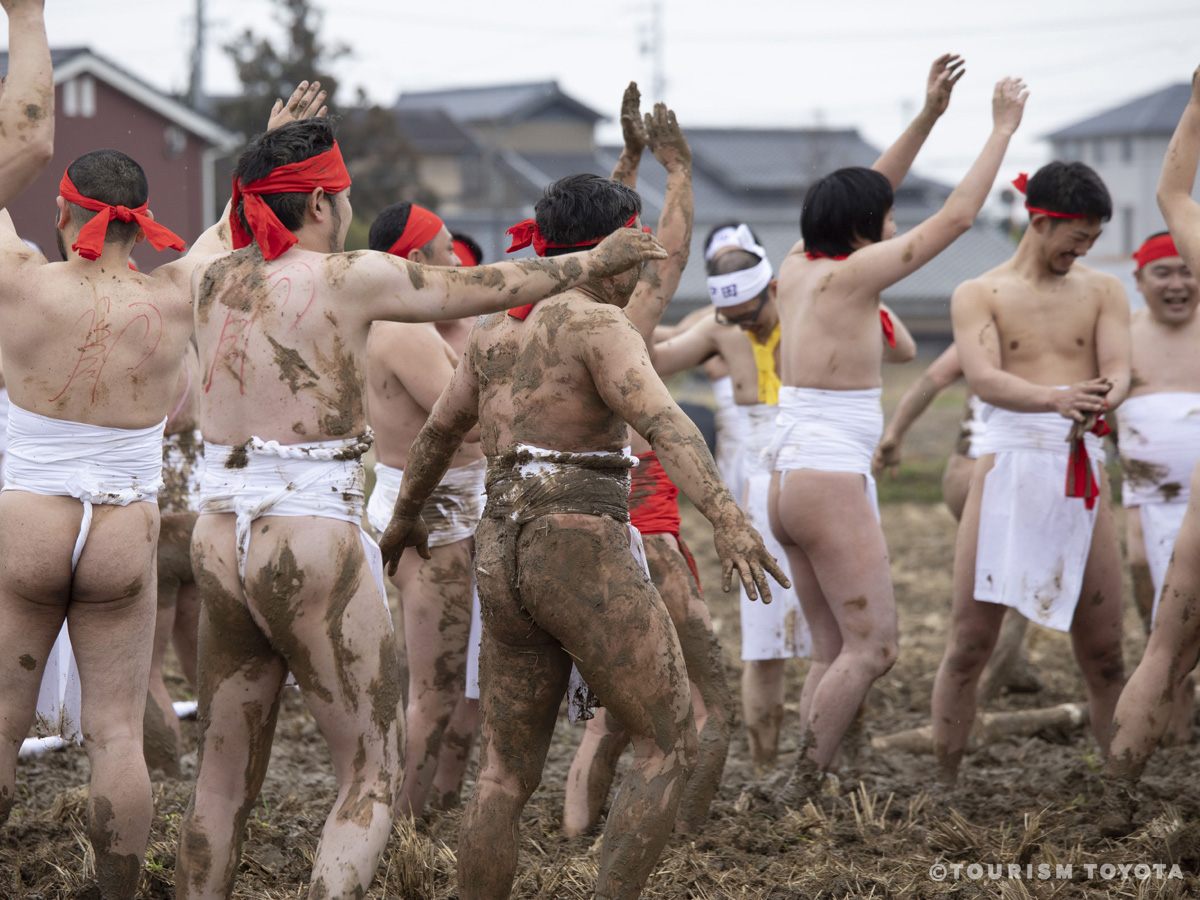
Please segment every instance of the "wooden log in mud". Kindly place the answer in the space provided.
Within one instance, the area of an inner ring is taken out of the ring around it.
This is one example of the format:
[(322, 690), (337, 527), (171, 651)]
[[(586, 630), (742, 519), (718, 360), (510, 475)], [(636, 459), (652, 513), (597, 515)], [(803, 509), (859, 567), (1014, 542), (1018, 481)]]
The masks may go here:
[[(1087, 724), (1090, 715), (1086, 703), (1065, 703), (1053, 707), (1007, 712), (982, 713), (978, 715), (968, 745), (968, 752), (1006, 737), (1030, 736), (1040, 731), (1053, 728), (1074, 729)], [(934, 752), (932, 726), (928, 725), (887, 735), (871, 738), (872, 751), (879, 753), (898, 751), (918, 754)]]

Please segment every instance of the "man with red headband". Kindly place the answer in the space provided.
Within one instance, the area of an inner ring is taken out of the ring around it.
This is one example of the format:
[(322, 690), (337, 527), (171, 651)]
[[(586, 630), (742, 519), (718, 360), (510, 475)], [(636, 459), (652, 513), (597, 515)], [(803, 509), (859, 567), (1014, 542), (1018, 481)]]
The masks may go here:
[[(149, 213), (147, 176), (135, 161), (117, 150), (96, 150), (74, 160), (63, 175), (58, 200), (57, 241), (65, 262), (50, 264), (16, 237), (7, 213), (0, 214), (0, 336), (11, 401), (4, 491), (0, 496), (0, 541), (5, 557), (0, 590), (0, 821), (12, 806), (15, 756), (41, 702), (39, 721), (53, 720), (65, 737), (81, 737), (91, 764), (89, 826), (100, 893), (105, 898), (133, 898), (153, 812), (142, 739), (155, 616), (155, 551), (161, 521), (155, 495), (160, 491), (164, 428), (193, 327), (190, 283), (200, 260), (228, 246), (228, 227), (218, 223), (202, 235), (184, 258), (146, 274), (130, 270), (129, 254), (138, 241), (181, 249), (184, 243)], [(304, 82), (287, 104), (277, 103), (269, 126), (317, 111), (324, 94)], [(51, 681), (82, 683), (82, 711), (63, 703), (81, 695), (77, 689), (60, 697)]]
[(1111, 213), (1111, 197), (1098, 175), (1083, 163), (1054, 163), (1013, 183), (1026, 194), (1030, 223), (1012, 259), (957, 289), (951, 302), (955, 341), (970, 389), (986, 404), (983, 436), (973, 445), (979, 454), (958, 532), (951, 631), (933, 689), (932, 719), (939, 780), (954, 783), (976, 713), (976, 684), (994, 646), (1007, 607), (1016, 607), (1031, 621), (1070, 634), (1086, 687), (1092, 728), (1102, 753), (1107, 753), (1112, 712), (1123, 681), (1120, 560), (1099, 436), (1108, 431), (1102, 416), (1125, 399), (1130, 384), (1129, 303), (1118, 280), (1075, 264), (1091, 247)]
[[(485, 462), (476, 433), (472, 433), (421, 515), (430, 531), (430, 560), (414, 555), (404, 559), (392, 579), (400, 594), (409, 676), (405, 773), (395, 803), (398, 814), (420, 817), (438, 774), (443, 780), (433, 800), (457, 799), (462, 770), (451, 762), (458, 779), (439, 771), (444, 735), (458, 749), (473, 742), (478, 704), (465, 696), (469, 651), (479, 652), (469, 640), (476, 615), (473, 562), (474, 534), (483, 507)], [(367, 413), (376, 435), (375, 487), (367, 507), (368, 520), (379, 536), (386, 528), (397, 498), (409, 450), (438, 397), (449, 382), (464, 345), (454, 348), (440, 334), (441, 323), (380, 322), (373, 323), (367, 345)], [(392, 254), (419, 265), (459, 266), (448, 229), (436, 214), (406, 201), (385, 208), (370, 227), (370, 249)], [(464, 322), (468, 333), (473, 319)]]
[(42, 171), (53, 155), (54, 117), (54, 90), (53, 71), (43, 16), (44, 0), (0, 0), (8, 19), (9, 70), (0, 85), (0, 208), (6, 208)]
[(265, 774), (281, 691), (289, 668), (331, 750), (339, 788), (312, 867), (312, 896), (349, 897), (366, 892), (390, 832), (399, 768), (403, 719), (398, 666), (375, 544), (360, 528), (365, 480), (362, 457), (372, 442), (365, 415), (365, 344), (373, 320), (428, 321), (499, 310), (623, 272), (665, 254), (653, 237), (622, 228), (591, 249), (559, 259), (527, 260), (465, 270), (419, 265), (390, 253), (341, 251), (351, 222), (350, 182), (328, 120), (319, 117), (271, 131), (254, 141), (237, 163), (231, 221), (236, 251), (210, 262), (193, 282), (202, 377), (201, 414), (206, 444), (200, 515), (193, 537), (193, 565), (201, 592), (199, 716), (209, 724), (203, 733), (195, 798), (182, 825), (177, 871), (180, 897), (227, 897), (239, 863), (244, 826)]
[[(600, 853), (596, 897), (636, 898), (673, 828), (682, 791), (696, 760), (697, 741), (684, 662), (669, 615), (635, 555), (641, 544), (629, 529), (629, 426), (647, 438), (669, 476), (714, 524), (727, 587), (734, 568), (767, 599), (766, 571), (783, 578), (721, 481), (701, 436), (655, 375), (642, 337), (623, 312), (641, 274), (633, 271), (579, 288), (509, 315), (486, 317), (477, 322), (462, 361), (414, 445), (383, 550), (393, 568), (404, 547), (424, 548), (426, 534), (418, 514), (476, 421), (488, 459), (487, 503), (476, 537), (476, 570), (485, 621), (481, 662), (482, 769), (463, 820), (458, 854), (460, 895), (466, 900), (508, 898), (515, 873), (520, 812), (539, 782), (573, 661), (604, 707), (629, 733), (635, 757), (610, 810)], [(625, 184), (592, 175), (573, 175), (551, 184), (535, 207), (537, 218), (511, 230), (549, 256), (593, 243), (617, 227), (639, 224), (640, 198)]]
[[(1134, 787), (1163, 734), (1170, 728), (1180, 696), (1200, 654), (1200, 617), (1196, 613), (1196, 599), (1200, 594), (1200, 466), (1192, 471), (1188, 507), (1174, 544), (1144, 656), (1122, 691), (1113, 719), (1112, 743), (1108, 761), (1099, 826), (1103, 835), (1121, 836), (1133, 830), (1137, 801)], [(1191, 196), (1200, 156), (1200, 67), (1193, 73), (1191, 98), (1167, 148), (1156, 196), (1179, 259), (1190, 274), (1200, 270), (1200, 207)], [(1189, 377), (1184, 387), (1196, 384), (1193, 338), (1169, 349), (1159, 346), (1164, 361), (1177, 359)], [(1152, 255), (1166, 248), (1161, 240), (1156, 248), (1143, 246), (1142, 251)], [(1185, 276), (1177, 267), (1168, 279), (1179, 280)], [(1164, 256), (1146, 263), (1150, 266), (1173, 257)], [(1188, 319), (1176, 304), (1173, 315)], [(1135, 362), (1138, 378), (1142, 377), (1142, 362)], [(1149, 275), (1154, 280), (1153, 272), (1143, 272), (1139, 284)], [(1179, 284), (1172, 293), (1179, 297)]]

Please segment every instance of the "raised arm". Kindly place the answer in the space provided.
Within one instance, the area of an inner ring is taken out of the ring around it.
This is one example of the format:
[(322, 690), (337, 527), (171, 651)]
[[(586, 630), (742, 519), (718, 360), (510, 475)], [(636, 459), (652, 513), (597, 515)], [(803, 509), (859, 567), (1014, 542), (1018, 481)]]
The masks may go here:
[(464, 358), (434, 405), (429, 417), (410, 449), (392, 518), (379, 544), (390, 575), (394, 575), (402, 552), (407, 547), (416, 547), (423, 558), (431, 558), (427, 546), (427, 531), (419, 515), (425, 502), (443, 478), (464, 438), (477, 425), (479, 384), (471, 360), (471, 346), (469, 342)]
[(971, 281), (959, 286), (952, 297), (951, 308), (955, 344), (958, 349), (959, 359), (970, 388), (980, 399), (995, 406), (1019, 412), (1054, 412), (1077, 422), (1084, 422), (1088, 417), (1106, 411), (1105, 395), (1112, 386), (1104, 378), (1097, 378), (1063, 389), (1035, 384), (1002, 369), (999, 336), (988, 301), (989, 293), (977, 282)]
[(640, 93), (636, 82), (630, 82), (623, 95), (620, 118), (624, 141), (622, 152), (610, 177), (613, 181), (618, 181), (632, 188), (636, 188), (641, 157), (647, 142), (645, 127), (640, 110)]
[(1027, 95), (1024, 84), (1018, 79), (1004, 79), (996, 85), (993, 97), (993, 129), (978, 158), (938, 212), (904, 235), (868, 245), (854, 252), (845, 263), (835, 269), (835, 279), (846, 278), (853, 286), (857, 295), (872, 302), (875, 295), (923, 266), (971, 227), (993, 185), (1009, 142), (1020, 122)]
[(604, 402), (649, 442), (670, 478), (712, 524), (717, 551), (722, 560), (724, 589), (729, 591), (733, 569), (737, 568), (750, 598), (756, 597), (756, 585), (765, 603), (770, 601), (770, 590), (765, 575), (768, 571), (785, 588), (790, 584), (738, 506), (717, 471), (700, 431), (678, 406), (653, 370), (640, 334), (625, 320), (615, 315), (608, 319), (608, 325), (580, 337), (581, 355)]
[(649, 262), (645, 267), (625, 312), (649, 344), (653, 342), (653, 332), (677, 288), (689, 258), (694, 216), (691, 151), (672, 111), (660, 103), (655, 106), (654, 113), (645, 117), (644, 128), (651, 151), (668, 172), (664, 203), (656, 234), (668, 254), (666, 259)]
[(665, 259), (666, 252), (656, 238), (639, 230), (621, 228), (588, 251), (547, 258), (520, 259), (482, 266), (458, 268), (423, 266), (383, 252), (360, 251), (337, 258), (349, 294), (358, 298), (356, 310), (365, 320), (438, 321), (497, 312), (535, 302), (593, 279), (610, 277), (651, 259)]
[(906, 176), (915, 158), (937, 121), (947, 108), (953, 88), (965, 72), (964, 61), (958, 54), (944, 54), (932, 63), (927, 82), (925, 103), (921, 111), (897, 141), (885, 151), (873, 165), (872, 169), (886, 175), (894, 190), (898, 188)]
[(900, 446), (908, 430), (941, 392), (963, 375), (956, 346), (953, 342), (919, 377), (900, 399), (893, 416), (885, 429), (872, 461), (872, 472), (877, 478), (883, 470), (897, 467), (901, 461)]
[(54, 130), (54, 96), (53, 73), (44, 20), (42, 0), (0, 0), (8, 17), (9, 35), (9, 69), (0, 94), (0, 207), (7, 207), (36, 177), (52, 158)]
[(1200, 271), (1200, 207), (1192, 197), (1193, 186), (1200, 157), (1200, 67), (1193, 73), (1191, 98), (1182, 115), (1167, 149), (1157, 189), (1158, 204), (1181, 256), (1193, 272)]

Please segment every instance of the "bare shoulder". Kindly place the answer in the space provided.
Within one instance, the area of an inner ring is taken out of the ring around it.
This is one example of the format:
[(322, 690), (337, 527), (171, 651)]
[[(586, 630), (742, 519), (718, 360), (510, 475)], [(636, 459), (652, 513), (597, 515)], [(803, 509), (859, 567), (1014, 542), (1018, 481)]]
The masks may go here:
[(1077, 270), (1083, 285), (1087, 291), (1102, 293), (1107, 296), (1120, 299), (1127, 302), (1128, 298), (1123, 284), (1117, 277), (1082, 265), (1077, 265)]

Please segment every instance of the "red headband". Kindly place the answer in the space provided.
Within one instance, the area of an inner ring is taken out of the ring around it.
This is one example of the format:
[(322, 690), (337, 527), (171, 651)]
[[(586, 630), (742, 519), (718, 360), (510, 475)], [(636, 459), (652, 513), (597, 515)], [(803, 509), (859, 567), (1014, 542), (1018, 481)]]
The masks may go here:
[(444, 225), (443, 220), (430, 211), (414, 204), (411, 208), (404, 230), (387, 252), (406, 259), (410, 250), (422, 248), (439, 233)]
[[(1031, 206), (1026, 202), (1025, 207), (1030, 214), (1041, 214), (1052, 218), (1073, 219), (1083, 219), (1087, 217), (1083, 214), (1074, 214), (1052, 211)], [(1017, 178), (1012, 181), (1013, 186), (1023, 195), (1025, 194), (1029, 176), (1025, 173), (1021, 173)]]
[[(247, 247), (253, 241), (257, 241), (265, 260), (276, 259), (297, 242), (296, 236), (283, 225), (260, 195), (266, 194), (289, 193), (310, 193), (319, 186), (328, 194), (335, 194), (350, 188), (351, 180), (336, 142), (330, 150), (296, 163), (288, 164), (276, 168), (266, 177), (245, 185), (235, 176), (233, 183), (230, 220), (234, 249)], [(240, 200), (249, 231), (244, 227), (236, 211)]]
[[(577, 243), (555, 243), (547, 241), (541, 233), (534, 219), (527, 219), (507, 229), (506, 233), (512, 236), (513, 242), (506, 252), (510, 253), (523, 249), (532, 245), (537, 256), (544, 256), (547, 249), (558, 249), (580, 247), (590, 247), (599, 244), (604, 238), (594, 239)], [(635, 212), (622, 227), (627, 228), (633, 227), (639, 214)], [(651, 228), (643, 227), (644, 232), (651, 233)]]
[(1134, 254), (1132, 258), (1137, 262), (1136, 270), (1141, 270), (1145, 265), (1162, 258), (1179, 256), (1178, 252), (1172, 237), (1168, 234), (1153, 237), (1144, 242)]
[(453, 249), (463, 267), (472, 267), (478, 265), (479, 261), (466, 243), (458, 239), (454, 239), (452, 242)]
[(160, 251), (169, 247), (176, 250), (184, 250), (184, 241), (167, 228), (156, 222), (147, 215), (148, 202), (136, 208), (110, 205), (81, 194), (65, 171), (60, 184), (59, 191), (64, 200), (98, 214), (82, 226), (78, 239), (71, 247), (86, 259), (95, 261), (101, 254), (109, 223), (115, 218), (123, 222), (136, 221), (154, 248)]

